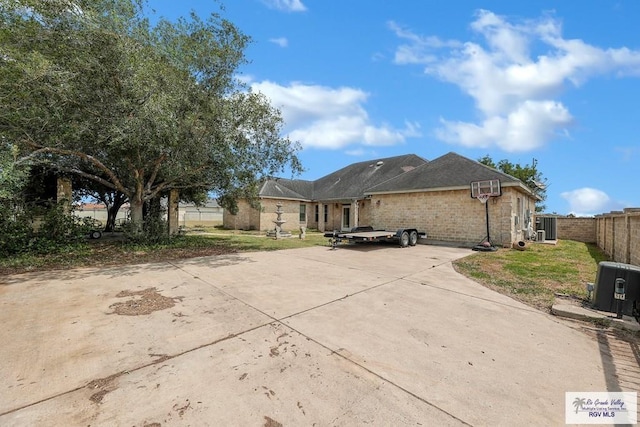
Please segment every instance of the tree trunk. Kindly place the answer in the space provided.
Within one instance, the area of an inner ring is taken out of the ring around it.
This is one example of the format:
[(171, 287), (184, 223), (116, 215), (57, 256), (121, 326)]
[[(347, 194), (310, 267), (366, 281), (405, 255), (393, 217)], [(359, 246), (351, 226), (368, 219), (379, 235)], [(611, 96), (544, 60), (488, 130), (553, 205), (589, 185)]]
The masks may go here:
[(171, 237), (179, 233), (179, 194), (178, 190), (174, 189), (170, 191), (168, 199), (168, 209), (167, 214), (168, 232)]
[(131, 224), (133, 234), (138, 234), (142, 231), (143, 227), (143, 207), (144, 203), (141, 198), (137, 197), (130, 200)]
[(115, 227), (115, 223), (119, 210), (125, 202), (126, 198), (123, 194), (119, 193), (114, 196), (114, 199), (112, 205), (108, 206), (107, 213), (107, 219), (104, 231), (109, 232), (114, 231)]

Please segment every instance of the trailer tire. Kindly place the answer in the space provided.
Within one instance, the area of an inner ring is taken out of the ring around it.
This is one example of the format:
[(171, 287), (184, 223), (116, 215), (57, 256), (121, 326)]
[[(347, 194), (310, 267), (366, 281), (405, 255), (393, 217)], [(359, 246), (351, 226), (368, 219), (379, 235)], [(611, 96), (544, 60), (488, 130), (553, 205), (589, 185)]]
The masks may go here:
[(410, 237), (408, 232), (406, 231), (402, 231), (400, 237), (400, 246), (404, 248), (405, 246), (406, 248), (409, 244)]
[(94, 230), (90, 232), (90, 238), (93, 239), (100, 239), (102, 236), (102, 232), (98, 230)]
[(417, 231), (414, 230), (410, 232), (409, 239), (409, 245), (412, 246), (416, 246), (418, 239), (418, 235)]

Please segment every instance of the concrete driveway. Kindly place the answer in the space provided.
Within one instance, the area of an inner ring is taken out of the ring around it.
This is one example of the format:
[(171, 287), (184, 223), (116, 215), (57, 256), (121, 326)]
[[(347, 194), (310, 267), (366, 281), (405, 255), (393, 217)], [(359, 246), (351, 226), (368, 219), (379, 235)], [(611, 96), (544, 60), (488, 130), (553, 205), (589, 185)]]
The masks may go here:
[(547, 315), (487, 289), (453, 272), (451, 261), (471, 253), (464, 249), (419, 245), (413, 248), (357, 246), (333, 250), (323, 247), (211, 257), (167, 263), (100, 269), (83, 269), (0, 278), (0, 425), (157, 426), (180, 425), (276, 426), (429, 425), (564, 425), (565, 391), (605, 391), (616, 387), (610, 374), (611, 356), (603, 353), (601, 344), (574, 324)]

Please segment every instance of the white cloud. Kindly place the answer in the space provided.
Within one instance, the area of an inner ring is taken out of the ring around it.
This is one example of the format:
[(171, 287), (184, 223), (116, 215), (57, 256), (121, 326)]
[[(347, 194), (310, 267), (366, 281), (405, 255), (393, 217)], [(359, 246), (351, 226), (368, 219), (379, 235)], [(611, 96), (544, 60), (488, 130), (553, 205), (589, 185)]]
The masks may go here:
[(280, 37), (278, 38), (273, 38), (269, 39), (269, 42), (273, 43), (283, 48), (288, 46), (288, 39), (284, 37)]
[(560, 126), (571, 123), (572, 118), (567, 109), (561, 104), (550, 101), (525, 101), (520, 105), (516, 106), (505, 116), (490, 116), (479, 124), (463, 122), (454, 122), (441, 119), (442, 127), (436, 130), (435, 134), (439, 139), (451, 143), (456, 143), (468, 147), (488, 148), (495, 145), (507, 152), (532, 150), (538, 147), (541, 141), (551, 139)]
[(266, 5), (271, 8), (291, 12), (301, 12), (307, 10), (306, 6), (303, 4), (301, 0), (262, 0)]
[(330, 149), (338, 149), (357, 144), (368, 146), (387, 146), (401, 144), (408, 138), (421, 136), (419, 124), (406, 122), (400, 129), (387, 124), (375, 125), (370, 119), (364, 107), (368, 97), (367, 93), (359, 89), (346, 87), (336, 88), (294, 82), (287, 86), (268, 81), (251, 83), (252, 91), (263, 93), (270, 99), (273, 105), (281, 111), (286, 125), (286, 131), (292, 139), (300, 141), (303, 146)]
[(608, 74), (640, 76), (640, 52), (625, 48), (613, 49), (601, 49), (577, 39), (563, 39), (560, 22), (550, 17), (513, 24), (492, 12), (480, 10), (470, 28), (482, 37), (484, 43), (444, 41), (437, 38), (418, 35), (393, 23), (388, 24), (398, 37), (408, 42), (397, 47), (394, 61), (398, 64), (423, 64), (427, 74), (456, 86), (475, 100), (475, 105), (482, 118), (476, 123), (442, 120), (443, 127), (435, 131), (438, 137), (451, 143), (484, 148), (495, 146), (511, 152), (532, 150), (542, 146), (558, 135), (566, 133), (573, 120), (568, 108), (557, 99), (560, 93), (570, 85), (577, 87), (594, 76)]
[(573, 214), (577, 216), (591, 216), (597, 214), (608, 212), (615, 208), (616, 203), (604, 192), (597, 189), (585, 187), (571, 191), (561, 193), (561, 197), (565, 199), (569, 203), (570, 211)]
[(409, 44), (400, 45), (397, 49), (394, 58), (394, 63), (399, 64), (422, 64), (434, 62), (438, 58), (429, 49), (434, 49), (448, 47), (454, 48), (458, 47), (462, 44), (457, 41), (444, 41), (434, 36), (423, 37), (414, 33), (409, 30), (402, 27), (394, 21), (389, 21), (388, 26), (396, 35), (397, 37), (408, 40)]

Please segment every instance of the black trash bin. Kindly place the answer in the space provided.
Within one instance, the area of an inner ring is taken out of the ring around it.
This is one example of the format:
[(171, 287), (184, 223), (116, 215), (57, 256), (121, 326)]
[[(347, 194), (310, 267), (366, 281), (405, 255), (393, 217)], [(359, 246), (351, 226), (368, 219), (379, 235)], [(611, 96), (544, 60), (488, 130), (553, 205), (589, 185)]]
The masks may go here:
[(609, 312), (616, 313), (617, 309), (617, 300), (614, 296), (615, 280), (620, 278), (625, 280), (625, 300), (623, 301), (622, 314), (632, 316), (633, 312), (634, 301), (640, 301), (640, 267), (628, 264), (604, 261), (599, 263), (591, 301), (595, 309)]

